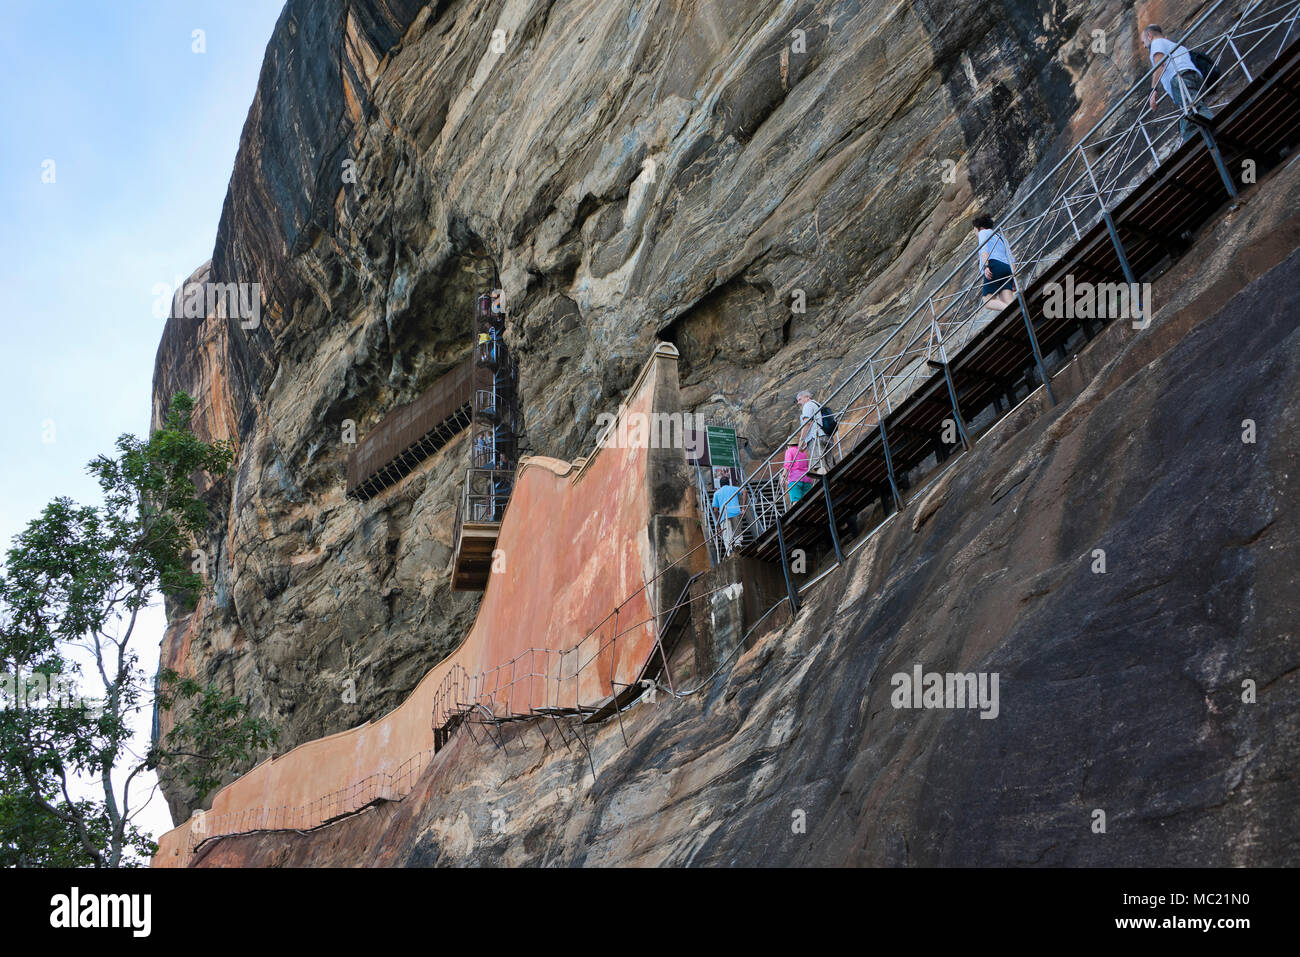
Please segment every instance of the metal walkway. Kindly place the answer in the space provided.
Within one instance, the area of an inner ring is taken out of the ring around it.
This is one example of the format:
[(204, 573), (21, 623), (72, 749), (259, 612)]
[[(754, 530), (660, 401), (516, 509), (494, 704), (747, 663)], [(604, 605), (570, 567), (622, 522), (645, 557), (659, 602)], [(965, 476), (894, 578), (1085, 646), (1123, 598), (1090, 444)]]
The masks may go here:
[[(1226, 5), (1216, 3), (1189, 32), (1186, 46), (1211, 51), (1223, 76), (1198, 102), (1214, 110), (1211, 122), (1197, 121), (1196, 136), (1181, 143), (1177, 112), (1158, 117), (1118, 104), (999, 225), (1014, 252), (1028, 250), (1032, 255), (1016, 267), (1018, 299), (996, 316), (982, 305), (978, 279), (979, 267), (973, 256), (963, 261), (824, 403), (842, 422), (833, 438), (837, 460), (820, 484), (792, 508), (779, 488), (777, 452), (746, 479), (748, 515), (743, 555), (784, 564), (795, 548), (842, 551), (840, 539), (855, 513), (879, 500), (887, 510), (905, 506), (906, 475), (934, 458), (936, 464), (971, 444), (970, 421), (992, 422), (1044, 381), (1054, 403), (1047, 367), (1055, 350), (1063, 362), (1067, 350), (1093, 338), (1105, 324), (1133, 317), (1068, 318), (1047, 307), (1054, 284), (1122, 284), (1122, 294), (1189, 246), (1191, 235), (1237, 194), (1247, 159), (1260, 178), (1300, 143), (1300, 46), (1296, 26), (1300, 4), (1254, 3), (1225, 27), (1213, 19)], [(1130, 92), (1139, 96), (1149, 79)]]
[(472, 358), (458, 364), (417, 399), (393, 410), (380, 421), (349, 455), (346, 473), (346, 495), (365, 502), (405, 478), (426, 459), (448, 444), (470, 425), (473, 390), (474, 364)]

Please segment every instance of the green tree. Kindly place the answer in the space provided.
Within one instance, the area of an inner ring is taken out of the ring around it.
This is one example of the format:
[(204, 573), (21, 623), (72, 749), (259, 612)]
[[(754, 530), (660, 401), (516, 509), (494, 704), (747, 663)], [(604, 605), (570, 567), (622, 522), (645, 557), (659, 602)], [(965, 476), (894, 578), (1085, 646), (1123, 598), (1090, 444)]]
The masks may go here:
[[(216, 480), (227, 471), (234, 451), (229, 442), (204, 443), (189, 429), (193, 400), (181, 393), (173, 399), (165, 424), (144, 443), (130, 434), (118, 438), (115, 456), (99, 456), (87, 466), (103, 491), (103, 505), (91, 507), (58, 497), (16, 537), (0, 572), (0, 664), (5, 676), (0, 693), (0, 859), (5, 864), (121, 866), (140, 863), (155, 847), (131, 822), (144, 804), (132, 790), (142, 772), (173, 756), (181, 763), (183, 779), (205, 792), (229, 769), (275, 741), (275, 731), (265, 721), (249, 718), (242, 703), (167, 671), (166, 686), (157, 696), (159, 707), (172, 708), (185, 698), (193, 704), (167, 737), (142, 755), (132, 751), (129, 720), (151, 704), (154, 690), (133, 648), (139, 612), (161, 593), (191, 607), (205, 585), (185, 555), (206, 530), (207, 512), (194, 481), (204, 473)], [(82, 696), (83, 658), (104, 694), (91, 702)], [(95, 799), (71, 795), (73, 779), (91, 783)]]

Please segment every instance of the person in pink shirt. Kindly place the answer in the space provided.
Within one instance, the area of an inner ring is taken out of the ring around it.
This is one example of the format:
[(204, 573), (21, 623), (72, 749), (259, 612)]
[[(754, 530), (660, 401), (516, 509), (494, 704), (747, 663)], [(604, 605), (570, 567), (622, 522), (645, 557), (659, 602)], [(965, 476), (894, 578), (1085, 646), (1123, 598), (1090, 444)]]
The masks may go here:
[(812, 482), (806, 478), (809, 471), (809, 460), (807, 452), (796, 442), (791, 443), (787, 448), (784, 455), (784, 471), (791, 504), (797, 503), (812, 486)]

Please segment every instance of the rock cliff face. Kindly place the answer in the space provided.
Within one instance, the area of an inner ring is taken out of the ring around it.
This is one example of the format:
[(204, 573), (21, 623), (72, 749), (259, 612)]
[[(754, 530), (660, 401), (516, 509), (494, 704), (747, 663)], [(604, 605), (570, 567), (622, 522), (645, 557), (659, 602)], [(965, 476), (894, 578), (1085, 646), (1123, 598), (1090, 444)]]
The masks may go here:
[[(1160, 307), (1148, 331), (1113, 324), (1056, 377), (1057, 408), (1036, 393), (818, 586), (794, 621), (778, 618), (726, 675), (688, 698), (643, 700), (625, 715), (627, 743), (613, 720), (588, 733), (592, 757), (544, 726), (509, 726), (502, 744), (459, 733), (402, 803), (380, 805), (314, 833), (275, 832), (222, 840), (208, 847), (201, 866), (404, 865), (1295, 865), (1300, 859), (1297, 831), (1300, 643), (1295, 628), (1300, 580), (1300, 457), (1290, 429), (1300, 411), (1300, 329), (1291, 306), (1300, 275), (1300, 161), (1294, 161), (1241, 208), (1211, 225), (1191, 254), (1158, 281), (1152, 296)], [(985, 672), (999, 676), (996, 720), (969, 711), (895, 708), (895, 675), (928, 672)], [(1246, 419), (1255, 423), (1254, 442), (1243, 441)]]
[[(212, 257), (196, 278), (259, 285), (263, 304), (256, 327), (219, 315), (168, 320), (154, 373), (155, 416), (178, 388), (199, 397), (199, 431), (238, 443), (233, 473), (210, 491), (214, 521), (206, 550), (213, 589), (190, 615), (171, 608), (162, 661), (234, 691), (282, 727), (286, 748), (388, 712), (469, 629), (478, 598), (449, 591), (448, 564), (464, 448), (462, 437), (394, 488), (364, 504), (343, 497), (346, 424), (363, 434), (391, 408), (413, 398), (466, 354), (474, 295), (499, 284), (511, 312), (507, 336), (520, 358), (524, 415), (534, 450), (571, 459), (594, 440), (598, 413), (614, 411), (655, 336), (679, 346), (685, 408), (735, 422), (756, 453), (784, 435), (795, 387), (832, 381), (968, 238), (968, 215), (982, 204), (1000, 205), (1066, 149), (1144, 68), (1133, 9), (1114, 0), (751, 2), (747, 0), (384, 0), (289, 0), (275, 30), (241, 142)], [(173, 816), (183, 818), (200, 797), (169, 788)], [(1142, 19), (1169, 19), (1161, 2), (1140, 8)], [(1095, 30), (1105, 31), (1105, 52), (1092, 50)], [(356, 701), (339, 692), (350, 678)]]

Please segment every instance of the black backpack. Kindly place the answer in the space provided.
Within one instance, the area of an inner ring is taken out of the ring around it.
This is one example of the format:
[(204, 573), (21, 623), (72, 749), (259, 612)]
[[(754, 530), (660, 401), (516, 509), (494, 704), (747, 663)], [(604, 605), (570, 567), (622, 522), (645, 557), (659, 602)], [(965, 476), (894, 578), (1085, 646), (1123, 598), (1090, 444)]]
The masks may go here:
[(825, 436), (830, 437), (834, 433), (837, 426), (837, 421), (835, 416), (822, 407), (820, 411), (821, 421), (821, 429)]
[(1202, 90), (1210, 89), (1221, 80), (1221, 75), (1215, 62), (1212, 58), (1203, 52), (1192, 50), (1190, 54), (1191, 61), (1197, 70), (1204, 78)]

